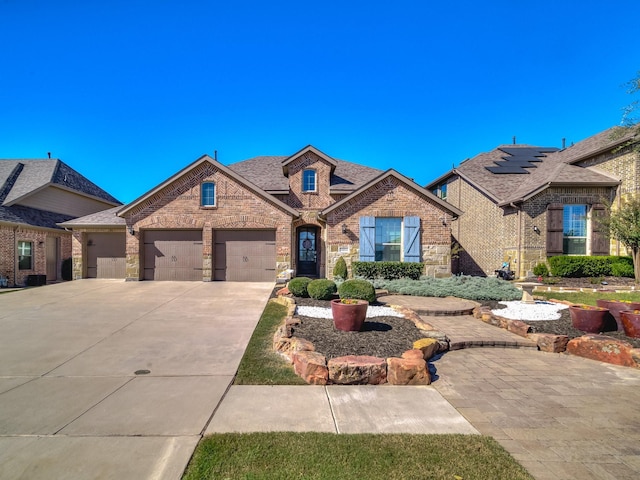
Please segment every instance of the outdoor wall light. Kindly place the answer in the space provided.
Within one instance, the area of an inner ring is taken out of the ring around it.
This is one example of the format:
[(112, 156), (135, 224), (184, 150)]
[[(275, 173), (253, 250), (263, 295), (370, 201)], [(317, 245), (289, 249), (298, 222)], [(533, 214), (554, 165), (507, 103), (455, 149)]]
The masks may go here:
[(344, 224), (342, 226), (342, 233), (345, 234), (347, 233), (347, 226), (348, 225)]
[(540, 230), (537, 226), (533, 226), (533, 230), (536, 234), (540, 234)]
[(132, 226), (129, 226), (128, 229), (129, 234), (133, 236), (135, 233), (135, 232)]

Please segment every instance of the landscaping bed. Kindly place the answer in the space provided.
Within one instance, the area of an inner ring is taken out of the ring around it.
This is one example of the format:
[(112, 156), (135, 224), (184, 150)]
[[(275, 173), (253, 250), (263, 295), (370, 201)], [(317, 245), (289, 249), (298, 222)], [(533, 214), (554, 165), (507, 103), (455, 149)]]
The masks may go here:
[[(335, 329), (332, 320), (305, 316), (296, 316), (300, 321), (300, 325), (294, 325), (292, 329), (295, 336), (309, 340), (315, 348), (329, 359), (349, 355), (368, 355), (382, 358), (399, 357), (406, 351), (413, 348), (413, 342), (425, 337), (411, 320), (400, 317), (387, 316), (368, 318), (360, 332), (346, 332)], [(306, 298), (294, 297), (297, 306), (312, 306), (324, 308), (330, 308), (330, 302)], [(381, 304), (373, 303), (372, 306)]]

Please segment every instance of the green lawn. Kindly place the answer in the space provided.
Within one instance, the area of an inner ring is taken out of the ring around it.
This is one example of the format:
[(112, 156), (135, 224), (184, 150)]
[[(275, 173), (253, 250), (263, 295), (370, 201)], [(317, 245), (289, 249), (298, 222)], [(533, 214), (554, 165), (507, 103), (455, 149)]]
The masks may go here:
[(280, 479), (373, 480), (416, 479), (477, 480), (500, 479), (516, 480), (533, 478), (492, 438), (478, 435), (338, 435), (326, 433), (303, 433), (274, 432), (270, 433), (235, 434), (216, 434), (205, 438), (199, 445), (182, 480), (231, 479)]
[(640, 302), (640, 292), (617, 293), (611, 292), (540, 292), (536, 291), (534, 296), (539, 296), (548, 299), (554, 299), (566, 301), (577, 304), (596, 305), (596, 300), (601, 299), (631, 301)]
[(275, 302), (270, 301), (267, 305), (251, 338), (240, 364), (234, 383), (238, 385), (306, 385), (304, 381), (294, 373), (293, 366), (289, 364), (280, 356), (273, 351), (272, 343), (275, 331), (282, 322), (286, 316), (287, 308)]

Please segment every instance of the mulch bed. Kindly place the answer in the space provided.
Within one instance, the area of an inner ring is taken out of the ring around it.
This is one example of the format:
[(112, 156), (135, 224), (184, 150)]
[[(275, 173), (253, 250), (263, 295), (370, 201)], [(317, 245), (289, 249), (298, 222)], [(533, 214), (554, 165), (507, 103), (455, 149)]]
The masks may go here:
[[(345, 332), (335, 329), (331, 319), (321, 319), (310, 317), (298, 317), (302, 323), (294, 327), (294, 335), (311, 341), (318, 351), (329, 359), (347, 355), (369, 355), (383, 358), (400, 356), (407, 350), (411, 349), (415, 341), (424, 337), (411, 321), (398, 317), (378, 317), (367, 319), (362, 332)], [(573, 327), (568, 309), (561, 310), (561, 319), (551, 321), (537, 321), (523, 320), (532, 327), (532, 333), (548, 333), (558, 335), (566, 335), (571, 339), (585, 335), (585, 333)], [(599, 282), (595, 284), (584, 278), (563, 278), (552, 285), (570, 288), (596, 288), (607, 289), (607, 284), (622, 286), (635, 284), (633, 278), (604, 277), (601, 281), (607, 283), (603, 285)], [(330, 308), (330, 302), (326, 301), (295, 297), (296, 305)], [(640, 349), (640, 339), (627, 337), (624, 332), (610, 331), (603, 334), (629, 343)], [(481, 303), (493, 309), (506, 307), (494, 301), (486, 301)], [(282, 287), (278, 286), (271, 295), (276, 297), (275, 292)]]
[[(323, 319), (311, 317), (297, 316), (301, 323), (293, 328), (293, 335), (308, 340), (314, 344), (316, 351), (321, 353), (329, 359), (347, 355), (368, 355), (381, 358), (394, 357), (399, 357), (407, 350), (411, 349), (415, 341), (425, 337), (415, 326), (413, 322), (401, 317), (379, 317), (367, 318), (361, 332), (344, 332), (334, 328), (332, 319)], [(305, 298), (295, 297), (296, 304), (300, 306), (314, 306), (326, 308), (330, 308), (330, 302)], [(371, 305), (382, 305), (377, 302)]]

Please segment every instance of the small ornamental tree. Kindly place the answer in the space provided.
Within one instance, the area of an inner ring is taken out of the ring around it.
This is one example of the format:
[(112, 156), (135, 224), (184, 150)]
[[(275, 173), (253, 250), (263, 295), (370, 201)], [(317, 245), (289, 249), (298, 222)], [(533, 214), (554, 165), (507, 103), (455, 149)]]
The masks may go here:
[(627, 249), (631, 255), (633, 260), (635, 283), (640, 283), (640, 198), (632, 198), (623, 201), (619, 209), (614, 210), (609, 206), (607, 206), (608, 216), (597, 220), (608, 232), (610, 237), (621, 242)]

